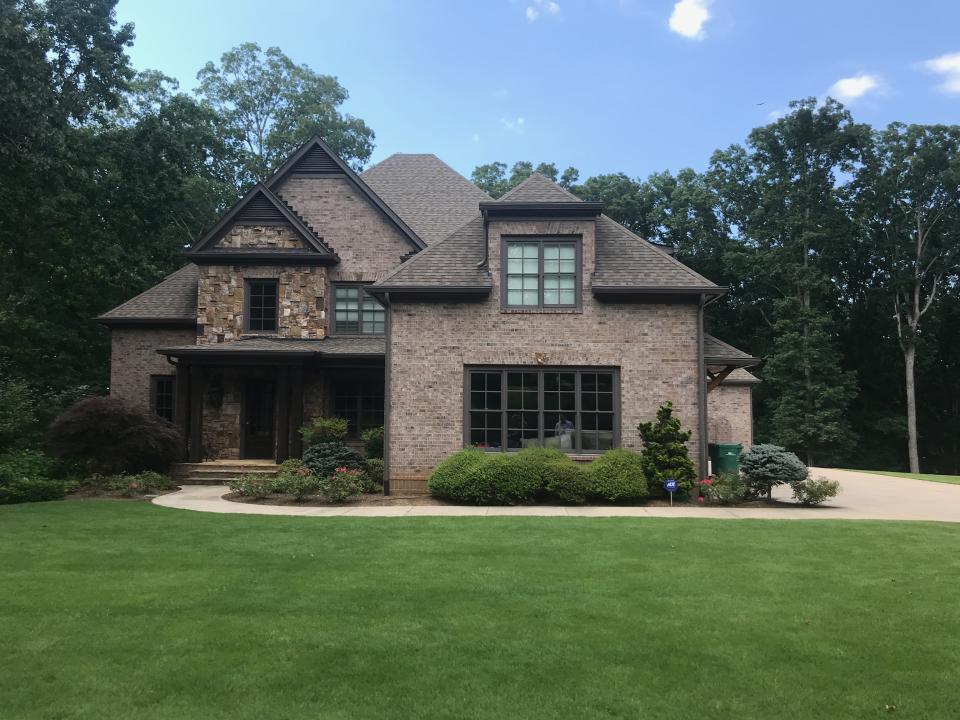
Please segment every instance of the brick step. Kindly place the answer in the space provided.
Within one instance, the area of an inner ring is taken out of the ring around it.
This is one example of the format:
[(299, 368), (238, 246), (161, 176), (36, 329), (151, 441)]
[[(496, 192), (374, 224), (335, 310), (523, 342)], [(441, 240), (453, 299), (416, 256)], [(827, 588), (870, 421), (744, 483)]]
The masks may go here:
[(183, 484), (209, 484), (218, 485), (225, 484), (235, 478), (245, 474), (251, 474), (269, 476), (276, 475), (279, 469), (277, 465), (268, 463), (246, 463), (239, 461), (235, 463), (183, 463), (175, 464), (171, 470), (171, 475), (174, 479)]

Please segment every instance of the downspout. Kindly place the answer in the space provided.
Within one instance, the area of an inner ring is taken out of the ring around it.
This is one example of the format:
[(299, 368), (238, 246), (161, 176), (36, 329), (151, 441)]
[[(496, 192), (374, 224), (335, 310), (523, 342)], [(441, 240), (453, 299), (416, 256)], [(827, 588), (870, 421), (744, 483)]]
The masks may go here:
[(699, 415), (698, 413), (699, 427), (699, 479), (707, 478), (707, 437), (708, 427), (705, 366), (704, 359), (704, 310), (706, 303), (706, 296), (702, 293), (698, 302), (697, 319), (697, 374)]
[(383, 451), (384, 455), (383, 490), (385, 496), (390, 496), (390, 434), (391, 380), (391, 350), (392, 328), (392, 306), (390, 302), (390, 292), (384, 292), (384, 302), (387, 308), (385, 334), (385, 370), (384, 383), (385, 387), (384, 398), (384, 434)]

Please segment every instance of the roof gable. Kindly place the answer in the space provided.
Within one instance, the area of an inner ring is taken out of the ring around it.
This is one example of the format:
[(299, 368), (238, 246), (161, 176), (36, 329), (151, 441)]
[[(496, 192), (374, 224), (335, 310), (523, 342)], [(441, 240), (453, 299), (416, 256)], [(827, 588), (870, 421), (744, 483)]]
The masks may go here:
[(522, 182), (499, 198), (498, 202), (584, 202), (579, 198), (557, 184), (539, 172), (534, 172)]
[(274, 188), (284, 179), (291, 176), (311, 177), (344, 176), (375, 206), (389, 219), (416, 250), (425, 248), (426, 244), (368, 184), (333, 151), (331, 147), (318, 136), (314, 136), (295, 152), (288, 159), (264, 184), (269, 188)]
[(315, 256), (322, 257), (325, 261), (338, 262), (337, 256), (305, 221), (263, 184), (257, 184), (221, 218), (219, 222), (184, 254), (195, 260), (211, 259), (228, 255), (241, 255), (252, 257), (259, 255), (277, 255), (277, 249), (255, 248), (217, 248), (218, 241), (235, 225), (279, 224), (289, 226), (304, 243), (303, 249), (287, 250), (280, 254)]

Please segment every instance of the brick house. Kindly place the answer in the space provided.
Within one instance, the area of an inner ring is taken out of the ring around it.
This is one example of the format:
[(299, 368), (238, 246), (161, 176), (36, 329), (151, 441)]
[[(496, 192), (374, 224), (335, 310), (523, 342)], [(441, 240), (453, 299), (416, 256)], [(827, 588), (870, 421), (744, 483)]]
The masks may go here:
[(602, 204), (582, 201), (538, 173), (496, 201), (432, 155), (396, 154), (358, 175), (317, 137), (300, 149), (268, 179), (251, 190), (184, 254), (190, 262), (152, 288), (98, 318), (112, 333), (111, 394), (150, 408), (183, 428), (187, 461), (289, 458), (302, 451), (297, 429), (313, 416), (334, 415), (348, 418), (354, 436), (367, 427), (385, 426), (386, 489), (420, 489), (433, 466), (466, 444), (501, 452), (537, 444), (559, 448), (585, 460), (610, 447), (640, 448), (636, 425), (653, 417), (659, 404), (669, 399), (692, 436), (689, 451), (704, 473), (706, 440), (752, 443), (751, 388), (758, 381), (744, 369), (758, 360), (703, 332), (703, 307), (726, 291), (602, 214)]

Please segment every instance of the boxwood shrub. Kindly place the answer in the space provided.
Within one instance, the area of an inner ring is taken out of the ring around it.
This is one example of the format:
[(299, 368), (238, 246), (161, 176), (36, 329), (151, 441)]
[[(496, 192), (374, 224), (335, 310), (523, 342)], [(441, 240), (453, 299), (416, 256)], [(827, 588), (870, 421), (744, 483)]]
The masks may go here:
[(434, 470), (428, 480), (428, 491), (435, 497), (450, 500), (457, 500), (460, 494), (460, 488), (467, 471), (487, 460), (488, 454), (476, 448), (465, 448), (442, 461)]
[(593, 499), (611, 502), (633, 502), (645, 499), (649, 493), (641, 455), (628, 449), (619, 448), (606, 451), (591, 463), (589, 472), (592, 477), (591, 489), (590, 493)]

